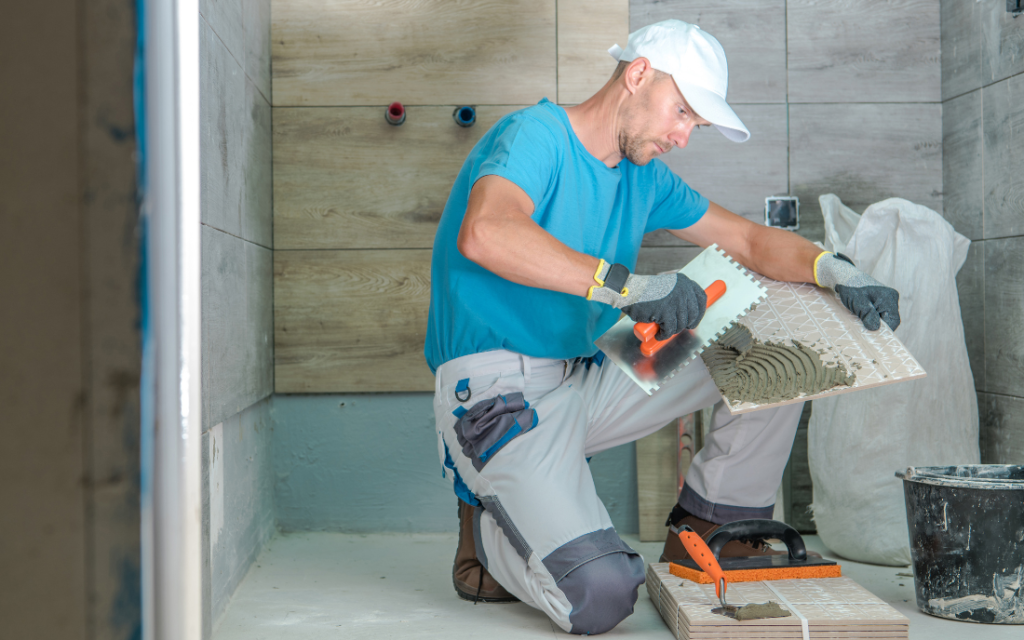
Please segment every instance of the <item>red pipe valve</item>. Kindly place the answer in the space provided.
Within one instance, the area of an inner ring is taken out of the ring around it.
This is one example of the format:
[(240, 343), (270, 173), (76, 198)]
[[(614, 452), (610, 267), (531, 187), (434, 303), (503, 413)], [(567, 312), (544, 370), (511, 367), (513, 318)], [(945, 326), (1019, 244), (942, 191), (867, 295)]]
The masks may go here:
[(388, 123), (396, 126), (400, 125), (406, 120), (406, 111), (402, 103), (396, 101), (392, 103), (387, 107), (385, 115)]

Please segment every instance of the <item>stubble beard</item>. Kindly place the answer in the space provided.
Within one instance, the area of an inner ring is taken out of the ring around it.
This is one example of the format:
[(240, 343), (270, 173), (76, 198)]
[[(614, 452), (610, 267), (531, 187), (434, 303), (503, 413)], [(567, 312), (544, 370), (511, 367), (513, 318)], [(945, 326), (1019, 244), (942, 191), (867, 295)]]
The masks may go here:
[(647, 164), (653, 159), (654, 155), (648, 147), (654, 140), (645, 138), (637, 122), (642, 119), (642, 115), (649, 112), (650, 101), (646, 94), (641, 97), (640, 104), (630, 112), (625, 125), (618, 135), (619, 153), (635, 165), (642, 166)]

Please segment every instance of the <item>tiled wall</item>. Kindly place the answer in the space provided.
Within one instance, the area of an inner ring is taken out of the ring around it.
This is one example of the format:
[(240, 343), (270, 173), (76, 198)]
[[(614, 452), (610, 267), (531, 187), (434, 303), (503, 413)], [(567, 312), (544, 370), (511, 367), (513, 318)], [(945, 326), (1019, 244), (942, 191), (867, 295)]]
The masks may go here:
[(207, 637), (235, 588), (274, 530), (269, 407), (273, 384), (272, 202), (271, 155), (270, 0), (204, 0), (200, 1), (202, 226), (202, 328), (204, 543), (204, 616)]
[(943, 166), (946, 218), (973, 243), (958, 279), (962, 313), (981, 414), (981, 450), (983, 462), (1024, 464), (1024, 261), (1020, 260), (1024, 250), (1024, 16), (1015, 18), (1007, 12), (1005, 0), (941, 0), (943, 132)]

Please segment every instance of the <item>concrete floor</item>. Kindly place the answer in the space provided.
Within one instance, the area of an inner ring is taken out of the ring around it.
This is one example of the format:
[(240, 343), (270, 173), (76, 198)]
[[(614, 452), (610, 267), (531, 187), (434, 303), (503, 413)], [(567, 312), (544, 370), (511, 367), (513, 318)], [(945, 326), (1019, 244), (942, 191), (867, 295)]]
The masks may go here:
[[(521, 604), (474, 604), (457, 599), (450, 581), (456, 534), (394, 534), (360, 535), (329, 533), (297, 533), (276, 536), (243, 581), (214, 631), (214, 640), (256, 639), (323, 638), (352, 640), (392, 638), (443, 638), (447, 640), (502, 640), (568, 637), (539, 611)], [(998, 639), (1022, 638), (1022, 626), (982, 625), (941, 619), (922, 614), (914, 604), (913, 578), (898, 576), (910, 569), (872, 566), (842, 560), (843, 572), (911, 618), (910, 638), (917, 640)], [(671, 636), (642, 586), (634, 614), (605, 636), (636, 639), (671, 640)], [(639, 543), (635, 536), (624, 536), (628, 543), (648, 560), (657, 560), (662, 544)], [(806, 537), (808, 548), (830, 555), (815, 535)]]

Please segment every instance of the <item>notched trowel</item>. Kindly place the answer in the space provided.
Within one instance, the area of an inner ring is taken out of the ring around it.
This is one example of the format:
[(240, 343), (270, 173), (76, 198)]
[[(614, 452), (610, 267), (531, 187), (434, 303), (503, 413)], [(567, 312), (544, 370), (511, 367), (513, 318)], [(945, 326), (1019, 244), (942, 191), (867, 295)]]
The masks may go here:
[(746, 315), (755, 304), (764, 299), (767, 290), (742, 267), (736, 263), (713, 243), (679, 271), (705, 289), (709, 295), (709, 303), (704, 317), (696, 329), (683, 331), (664, 341), (656, 341), (653, 336), (657, 329), (656, 325), (635, 323), (625, 316), (596, 341), (595, 345), (649, 395), (694, 359), (738, 318)]

